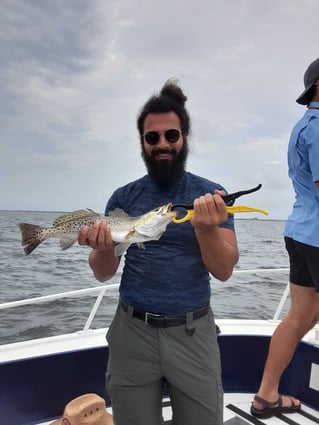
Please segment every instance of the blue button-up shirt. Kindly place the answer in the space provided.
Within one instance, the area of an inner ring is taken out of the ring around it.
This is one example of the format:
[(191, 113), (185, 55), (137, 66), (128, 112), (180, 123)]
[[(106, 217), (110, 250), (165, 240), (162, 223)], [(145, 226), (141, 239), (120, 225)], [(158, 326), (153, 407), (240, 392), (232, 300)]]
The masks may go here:
[[(314, 246), (319, 247), (319, 190), (315, 183), (319, 181), (319, 109), (308, 109), (304, 115), (293, 128), (288, 147), (288, 157), (289, 177), (291, 178), (295, 194), (295, 201), (292, 213), (289, 217), (284, 232), (285, 236), (290, 237), (297, 241)], [(319, 108), (319, 102), (312, 102), (309, 107)]]

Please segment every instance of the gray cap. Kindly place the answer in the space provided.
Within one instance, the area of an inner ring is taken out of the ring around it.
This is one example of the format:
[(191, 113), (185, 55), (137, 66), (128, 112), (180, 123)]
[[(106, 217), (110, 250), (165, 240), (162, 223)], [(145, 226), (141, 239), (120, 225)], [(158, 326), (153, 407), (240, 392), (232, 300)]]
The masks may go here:
[(310, 64), (307, 69), (304, 75), (304, 85), (305, 89), (301, 95), (296, 99), (296, 102), (302, 105), (308, 105), (310, 102), (310, 97), (309, 97), (311, 93), (310, 91), (313, 86), (315, 82), (319, 80), (319, 58), (318, 58)]

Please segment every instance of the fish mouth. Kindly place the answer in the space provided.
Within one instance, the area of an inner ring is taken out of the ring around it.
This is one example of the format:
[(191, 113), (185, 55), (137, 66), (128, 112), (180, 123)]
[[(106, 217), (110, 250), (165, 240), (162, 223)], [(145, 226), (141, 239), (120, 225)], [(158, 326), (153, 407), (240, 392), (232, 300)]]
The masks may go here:
[(172, 217), (176, 217), (178, 213), (177, 211), (172, 211), (172, 207), (173, 205), (172, 203), (168, 203), (166, 207), (166, 213), (171, 215)]
[(170, 213), (173, 212), (172, 209), (173, 204), (171, 202), (167, 204), (166, 207), (166, 213)]

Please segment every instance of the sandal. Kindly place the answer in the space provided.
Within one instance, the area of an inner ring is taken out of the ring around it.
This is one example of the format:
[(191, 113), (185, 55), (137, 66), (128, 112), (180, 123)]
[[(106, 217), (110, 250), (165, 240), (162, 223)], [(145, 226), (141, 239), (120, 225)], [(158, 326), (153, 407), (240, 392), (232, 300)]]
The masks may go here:
[(264, 406), (264, 409), (256, 409), (252, 403), (251, 410), (251, 414), (257, 417), (262, 419), (266, 419), (281, 413), (290, 413), (299, 412), (301, 408), (301, 404), (296, 405), (294, 401), (291, 397), (287, 397), (291, 400), (291, 406), (282, 406), (282, 395), (279, 395), (278, 400), (274, 402), (269, 402), (263, 399), (256, 395), (255, 394), (254, 400), (258, 402)]

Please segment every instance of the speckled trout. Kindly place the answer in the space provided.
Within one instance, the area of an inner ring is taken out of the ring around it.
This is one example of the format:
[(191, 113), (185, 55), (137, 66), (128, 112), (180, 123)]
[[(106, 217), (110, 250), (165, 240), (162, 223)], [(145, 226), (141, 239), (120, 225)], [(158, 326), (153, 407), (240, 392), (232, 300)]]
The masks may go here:
[(29, 255), (35, 248), (45, 240), (49, 238), (60, 238), (60, 247), (64, 250), (69, 248), (77, 241), (80, 229), (86, 225), (91, 226), (98, 219), (105, 219), (110, 227), (112, 237), (115, 247), (115, 255), (120, 256), (126, 251), (131, 244), (137, 243), (139, 247), (144, 248), (143, 242), (159, 239), (165, 231), (167, 226), (177, 214), (176, 212), (171, 210), (173, 204), (169, 203), (137, 217), (131, 217), (124, 211), (120, 209), (116, 209), (105, 216), (99, 214), (89, 209), (79, 210), (60, 216), (53, 222), (52, 227), (42, 227), (34, 224), (22, 223), (18, 223), (22, 236), (22, 243), (25, 255)]

